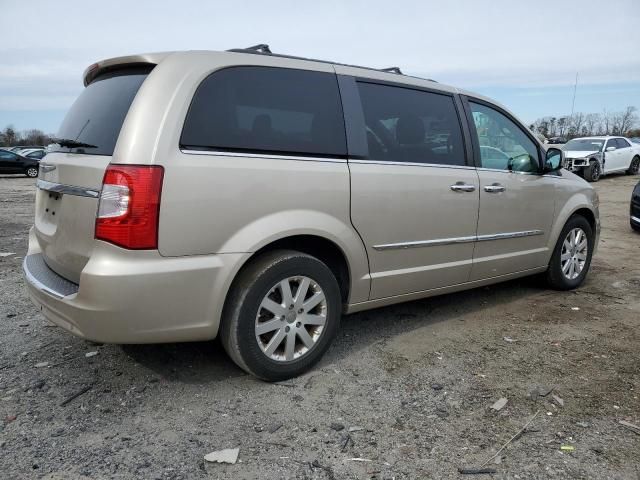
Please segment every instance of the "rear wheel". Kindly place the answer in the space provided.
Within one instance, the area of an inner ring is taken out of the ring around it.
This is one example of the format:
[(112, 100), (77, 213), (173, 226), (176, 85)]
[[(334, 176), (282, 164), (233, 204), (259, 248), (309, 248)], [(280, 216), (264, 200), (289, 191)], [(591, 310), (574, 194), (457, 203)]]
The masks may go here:
[(635, 156), (632, 160), (632, 161), (629, 168), (626, 172), (627, 175), (637, 175), (640, 169), (640, 158), (639, 156)]
[(30, 178), (34, 178), (38, 176), (38, 168), (36, 167), (28, 167), (25, 172), (26, 176)]
[(582, 215), (575, 215), (567, 221), (560, 235), (553, 253), (546, 276), (548, 285), (557, 290), (567, 290), (576, 288), (582, 284), (590, 267), (594, 243), (593, 231), (588, 221)]
[(602, 173), (602, 169), (599, 161), (594, 159), (590, 161), (589, 165), (584, 171), (584, 177), (587, 181), (592, 182), (597, 182), (600, 178)]
[(267, 253), (258, 258), (240, 273), (231, 290), (225, 306), (220, 331), (221, 341), (226, 351), (236, 364), (252, 375), (268, 381), (279, 381), (300, 375), (314, 365), (327, 350), (338, 329), (341, 315), (341, 296), (337, 280), (329, 268), (317, 258), (295, 251), (282, 250)]

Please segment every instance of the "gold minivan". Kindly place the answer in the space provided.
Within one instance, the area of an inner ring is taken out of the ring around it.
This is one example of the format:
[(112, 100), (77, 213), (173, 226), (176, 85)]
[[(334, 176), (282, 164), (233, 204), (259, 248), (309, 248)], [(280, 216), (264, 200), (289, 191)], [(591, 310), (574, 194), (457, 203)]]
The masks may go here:
[(280, 380), (300, 374), (317, 362), (335, 337), (342, 314), (485, 285), (532, 274), (544, 274), (551, 288), (572, 289), (583, 283), (599, 238), (598, 196), (587, 182), (562, 168), (562, 151), (544, 147), (509, 111), (486, 98), (432, 81), (403, 75), (397, 68), (380, 70), (275, 54), (264, 45), (224, 52), (197, 51), (135, 55), (100, 61), (84, 71), (84, 90), (69, 111), (41, 166), (37, 186), (35, 222), (23, 268), (30, 296), (46, 318), (74, 334), (94, 341), (116, 343), (204, 341), (219, 336), (228, 354), (244, 370), (264, 380)]

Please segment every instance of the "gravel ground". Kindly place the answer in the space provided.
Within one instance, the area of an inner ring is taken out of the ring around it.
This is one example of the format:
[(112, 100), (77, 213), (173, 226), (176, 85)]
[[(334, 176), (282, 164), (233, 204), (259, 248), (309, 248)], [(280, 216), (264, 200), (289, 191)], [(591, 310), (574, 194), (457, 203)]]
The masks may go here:
[[(629, 229), (628, 204), (636, 178), (614, 176), (594, 184), (600, 193), (603, 230), (599, 250), (586, 283), (577, 292), (549, 292), (535, 277), (347, 316), (334, 345), (314, 371), (292, 381), (274, 385), (255, 380), (235, 367), (216, 342), (133, 346), (97, 345), (74, 337), (48, 323), (28, 300), (23, 286), (21, 264), (33, 215), (34, 181), (16, 176), (0, 176), (0, 252), (15, 254), (0, 257), (0, 477), (64, 479), (143, 478), (157, 479), (242, 478), (461, 478), (459, 467), (479, 467), (539, 412), (533, 422), (486, 466), (497, 470), (493, 478), (640, 478), (640, 435), (618, 424), (621, 419), (640, 425), (640, 236)], [(240, 447), (238, 464), (205, 464), (203, 456), (213, 450)], [(498, 413), (489, 407), (503, 396), (509, 401)], [(62, 407), (63, 401), (86, 387), (91, 388)]]

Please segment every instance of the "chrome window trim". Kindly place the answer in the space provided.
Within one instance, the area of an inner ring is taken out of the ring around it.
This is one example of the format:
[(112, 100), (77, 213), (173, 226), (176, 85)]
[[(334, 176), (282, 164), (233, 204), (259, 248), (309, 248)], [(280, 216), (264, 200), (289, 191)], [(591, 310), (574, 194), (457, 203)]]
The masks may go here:
[(457, 169), (474, 170), (477, 168), (473, 166), (463, 165), (458, 165), (436, 164), (429, 163), (411, 162), (400, 162), (384, 160), (353, 159), (350, 159), (347, 161), (351, 164), (366, 164), (389, 165), (411, 166), (426, 167), (433, 167), (446, 168)]
[(484, 235), (478, 235), (430, 240), (393, 243), (389, 244), (374, 245), (373, 248), (378, 251), (427, 247), (434, 246), (440, 246), (464, 243), (469, 243), (477, 241), (488, 241), (504, 239), (521, 238), (531, 236), (544, 235), (544, 230), (532, 230), (494, 234)]
[(630, 219), (635, 222), (639, 224), (640, 224), (640, 218), (633, 216), (631, 216)]
[(90, 189), (82, 187), (75, 186), (52, 182), (40, 179), (39, 178), (36, 182), (37, 189), (38, 188), (45, 191), (56, 193), (93, 198), (98, 198), (100, 194), (99, 190)]
[(295, 155), (283, 155), (269, 154), (251, 153), (211, 150), (198, 150), (180, 149), (181, 153), (191, 155), (221, 156), (232, 157), (258, 158), (269, 159), (295, 160), (308, 161), (328, 162), (333, 163), (345, 163), (348, 161), (344, 158), (330, 157), (319, 157)]
[(499, 172), (507, 174), (533, 175), (539, 176), (543, 176), (543, 175), (537, 172), (524, 172), (511, 170), (497, 169), (481, 167), (478, 167), (477, 170), (478, 171)]

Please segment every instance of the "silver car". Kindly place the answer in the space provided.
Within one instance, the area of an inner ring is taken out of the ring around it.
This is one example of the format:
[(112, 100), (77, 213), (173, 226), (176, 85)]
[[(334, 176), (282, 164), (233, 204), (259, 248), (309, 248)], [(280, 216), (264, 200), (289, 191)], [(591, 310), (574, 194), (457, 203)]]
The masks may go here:
[(584, 281), (599, 237), (598, 199), (589, 183), (562, 168), (562, 151), (544, 147), (508, 110), (483, 97), (432, 81), (403, 75), (395, 68), (387, 71), (273, 54), (264, 45), (226, 52), (198, 51), (136, 55), (110, 59), (92, 65), (84, 74), (85, 89), (64, 118), (57, 141), (41, 164), (37, 188), (35, 225), (31, 230), (24, 270), (30, 296), (46, 318), (76, 335), (99, 342), (126, 343), (199, 341), (220, 337), (227, 352), (240, 367), (263, 380), (279, 380), (301, 374), (321, 358), (339, 329), (340, 315), (542, 273), (553, 289), (574, 289)]

